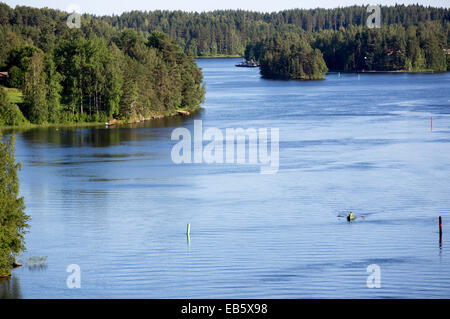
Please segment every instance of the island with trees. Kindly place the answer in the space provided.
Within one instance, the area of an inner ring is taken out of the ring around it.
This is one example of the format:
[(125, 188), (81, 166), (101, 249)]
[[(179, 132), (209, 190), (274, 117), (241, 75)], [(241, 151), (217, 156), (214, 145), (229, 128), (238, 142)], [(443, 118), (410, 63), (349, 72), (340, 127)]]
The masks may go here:
[(248, 45), (246, 49), (246, 59), (254, 59), (260, 62), (260, 70), (261, 74), (264, 78), (281, 79), (314, 80), (319, 80), (323, 79), (328, 70), (320, 50), (312, 48), (306, 39), (296, 33), (278, 33), (274, 36), (264, 40), (254, 45)]

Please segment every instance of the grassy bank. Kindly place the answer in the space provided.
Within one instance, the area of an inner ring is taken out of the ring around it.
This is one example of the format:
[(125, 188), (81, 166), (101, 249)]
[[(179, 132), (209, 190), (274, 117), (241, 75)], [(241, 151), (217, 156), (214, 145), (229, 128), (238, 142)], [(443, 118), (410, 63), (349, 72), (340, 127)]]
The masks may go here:
[(60, 128), (67, 127), (87, 127), (105, 125), (105, 123), (95, 122), (84, 122), (80, 123), (60, 123), (38, 124), (34, 124), (30, 123), (22, 125), (12, 126), (0, 126), (0, 131), (2, 130), (17, 129), (23, 129), (44, 128), (53, 127), (57, 128), (62, 127)]
[(147, 121), (156, 120), (177, 116), (182, 116), (184, 117), (193, 115), (197, 113), (202, 109), (199, 105), (196, 109), (180, 109), (175, 113), (156, 114), (148, 118), (142, 119), (125, 119), (117, 120), (114, 124), (110, 124), (105, 122), (85, 122), (63, 123), (58, 123), (36, 124), (29, 123), (21, 125), (11, 126), (0, 126), (0, 131), (4, 130), (17, 129), (49, 128), (51, 127), (58, 128), (88, 127), (103, 126), (109, 125), (110, 126), (122, 125), (133, 124)]

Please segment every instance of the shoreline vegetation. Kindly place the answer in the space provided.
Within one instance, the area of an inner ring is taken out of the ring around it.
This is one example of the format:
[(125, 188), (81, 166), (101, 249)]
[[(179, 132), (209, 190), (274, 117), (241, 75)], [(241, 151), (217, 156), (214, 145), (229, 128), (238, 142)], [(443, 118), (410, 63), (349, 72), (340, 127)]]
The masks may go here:
[[(154, 11), (132, 11), (110, 16), (82, 15), (79, 27), (71, 28), (67, 24), (69, 13), (47, 8), (38, 9), (25, 6), (10, 7), (0, 1), (0, 136), (3, 129), (46, 127), (111, 126), (164, 118), (171, 116), (188, 116), (197, 111), (205, 100), (205, 86), (201, 69), (197, 66), (195, 59), (242, 57), (260, 62), (262, 77), (304, 80), (322, 80), (328, 71), (363, 73), (429, 73), (450, 71), (450, 9), (410, 5), (381, 6), (382, 28), (369, 29), (365, 24), (369, 14), (365, 5), (331, 9), (296, 9), (267, 13), (238, 10), (217, 10), (212, 12)], [(14, 137), (13, 133), (8, 141), (0, 141), (0, 239), (0, 277), (9, 276), (17, 255), (24, 250), (24, 235), (29, 227), (23, 197), (19, 197), (18, 165), (15, 161)]]
[[(263, 78), (274, 79), (313, 80), (323, 80), (328, 70), (322, 54), (320, 50), (312, 48), (304, 36), (294, 33), (279, 33), (272, 37), (264, 40), (254, 45), (248, 45), (246, 52), (246, 59), (257, 60), (260, 64), (260, 73)], [(252, 56), (249, 55), (252, 51)]]
[(261, 62), (261, 76), (269, 78), (280, 78), (310, 80), (322, 79), (328, 69), (340, 72), (371, 73), (434, 73), (450, 71), (450, 51), (449, 46), (450, 22), (446, 22), (444, 26), (430, 22), (425, 24), (410, 25), (406, 28), (400, 25), (393, 25), (372, 29), (361, 26), (351, 26), (347, 29), (331, 30), (320, 31), (314, 34), (285, 32), (247, 45), (245, 53), (245, 60), (255, 60)]
[[(197, 107), (186, 109), (178, 109), (170, 113), (160, 114), (155, 114), (148, 117), (124, 119), (112, 119), (106, 122), (86, 122), (64, 123), (52, 123), (36, 124), (26, 121), (18, 125), (0, 125), (0, 133), (2, 130), (19, 129), (25, 129), (42, 128), (53, 127), (57, 128), (68, 127), (83, 127), (106, 126), (111, 126), (133, 124), (154, 120), (177, 116), (186, 117), (190, 116), (199, 112), (201, 108), (199, 104)], [(6, 93), (6, 100), (17, 105), (21, 105), (24, 101), (22, 92), (18, 89), (4, 87), (0, 85), (0, 90), (4, 90)], [(4, 104), (8, 102), (0, 102), (0, 104)], [(2, 100), (5, 100), (4, 96)]]
[(106, 122), (86, 122), (64, 123), (52, 123), (38, 124), (28, 123), (20, 125), (0, 126), (0, 132), (5, 131), (18, 129), (19, 130), (24, 130), (40, 128), (73, 128), (96, 127), (115, 127), (119, 126), (135, 124), (150, 121), (159, 120), (172, 117), (188, 117), (196, 114), (201, 111), (202, 108), (200, 106), (194, 109), (186, 110), (178, 110), (177, 112), (168, 114), (160, 115), (156, 115), (151, 117), (139, 119), (119, 120), (112, 119)]
[(8, 87), (7, 92), (0, 87), (0, 127), (18, 127), (47, 124), (107, 123), (111, 120), (122, 122), (133, 122), (197, 109), (204, 101), (205, 91), (202, 73), (194, 59), (242, 57), (259, 62), (262, 77), (276, 79), (321, 80), (329, 70), (343, 70), (337, 72), (376, 73), (420, 73), (450, 71), (450, 9), (410, 5), (381, 6), (382, 27), (371, 29), (365, 25), (369, 14), (365, 5), (330, 9), (296, 9), (267, 13), (239, 10), (219, 10), (201, 13), (177, 11), (134, 11), (112, 16), (98, 16), (83, 14), (78, 29), (67, 26), (68, 12), (45, 8), (40, 9), (24, 6), (10, 7), (0, 1), (0, 85)]
[(59, 124), (70, 125), (110, 123), (111, 119), (117, 123), (139, 122), (143, 120), (188, 113), (196, 110), (204, 102), (205, 90), (202, 72), (198, 67), (193, 56), (183, 51), (180, 45), (163, 32), (155, 31), (144, 34), (128, 28), (122, 30), (106, 25), (91, 25), (83, 20), (81, 28), (71, 28), (66, 24), (67, 14), (57, 10), (17, 7), (13, 9), (0, 2), (0, 86), (0, 127), (30, 127), (34, 125), (50, 125)]

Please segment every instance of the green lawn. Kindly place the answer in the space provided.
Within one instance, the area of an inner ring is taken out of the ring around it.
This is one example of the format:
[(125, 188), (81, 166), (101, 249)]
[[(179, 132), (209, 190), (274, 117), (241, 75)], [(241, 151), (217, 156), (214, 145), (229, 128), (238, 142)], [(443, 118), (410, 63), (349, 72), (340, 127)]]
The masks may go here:
[(10, 102), (17, 104), (23, 103), (23, 96), (22, 92), (18, 89), (13, 88), (9, 88), (3, 87), (7, 92)]

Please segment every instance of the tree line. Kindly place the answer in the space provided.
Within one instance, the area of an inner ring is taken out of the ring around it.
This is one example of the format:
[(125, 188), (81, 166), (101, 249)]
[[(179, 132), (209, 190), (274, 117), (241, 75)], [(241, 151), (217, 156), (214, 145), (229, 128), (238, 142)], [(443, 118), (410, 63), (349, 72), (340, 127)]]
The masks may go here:
[[(247, 44), (273, 35), (278, 32), (289, 31), (299, 32), (304, 31), (311, 33), (326, 30), (338, 31), (342, 28), (365, 25), (368, 15), (365, 6), (351, 6), (342, 8), (326, 9), (296, 9), (267, 13), (238, 10), (218, 10), (210, 12), (156, 11), (133, 11), (111, 16), (103, 16), (83, 15), (81, 28), (85, 34), (95, 34), (109, 41), (114, 36), (115, 30), (132, 29), (147, 36), (154, 31), (159, 31), (167, 34), (179, 44), (185, 52), (190, 52), (195, 56), (228, 55), (243, 55)], [(5, 4), (0, 3), (0, 26), (10, 26), (16, 31), (24, 33), (36, 43), (42, 38), (49, 46), (56, 35), (66, 32), (66, 25), (67, 13), (50, 9), (37, 9), (24, 6), (17, 6), (14, 10)], [(387, 26), (395, 24), (407, 27), (433, 21), (444, 28), (450, 22), (450, 9), (442, 8), (426, 7), (421, 5), (396, 5), (394, 6), (381, 6), (382, 24)], [(0, 63), (3, 58), (0, 53)]]
[(398, 70), (417, 71), (450, 71), (450, 51), (448, 47), (450, 43), (450, 22), (444, 26), (432, 21), (406, 27), (397, 24), (371, 29), (360, 26), (352, 26), (345, 29), (335, 30), (327, 30), (316, 33), (311, 40), (311, 45), (321, 51), (328, 67), (333, 70), (352, 71), (356, 70), (379, 71), (394, 71)]
[(247, 60), (256, 60), (260, 62), (260, 72), (263, 77), (270, 78), (308, 80), (318, 80), (323, 79), (328, 70), (327, 66), (319, 49), (312, 48), (304, 36), (294, 33), (279, 33), (272, 37), (263, 40), (253, 45), (247, 45), (245, 53)]
[[(314, 33), (301, 32), (292, 34), (287, 33), (277, 34), (273, 36), (247, 45), (245, 51), (245, 59), (250, 60), (256, 60), (261, 62), (261, 75), (268, 77), (281, 77), (307, 79), (317, 79), (321, 69), (322, 58), (328, 69), (336, 71), (432, 71), (442, 72), (450, 70), (450, 51), (447, 47), (450, 33), (449, 23), (444, 28), (435, 22), (430, 21), (416, 25), (411, 25), (406, 28), (401, 25), (397, 24), (371, 29), (364, 26), (352, 26), (335, 30), (325, 30)], [(310, 52), (309, 56), (304, 54)]]
[[(350, 6), (341, 8), (329, 9), (296, 9), (267, 13), (255, 12), (240, 10), (218, 10), (210, 12), (156, 11), (149, 12), (137, 11), (126, 12), (120, 15), (100, 17), (101, 21), (118, 28), (130, 28), (144, 32), (150, 32), (157, 30), (167, 33), (174, 39), (187, 51), (191, 52), (196, 56), (225, 55), (243, 55), (246, 45), (250, 42), (272, 36), (277, 32), (294, 31), (319, 32), (325, 30), (338, 30), (355, 26), (364, 26), (368, 16), (366, 6)], [(450, 19), (450, 10), (446, 8), (436, 8), (419, 5), (381, 6), (382, 24), (387, 25), (397, 24), (406, 28), (411, 25), (415, 25), (429, 21), (435, 21), (441, 25), (445, 25)]]

